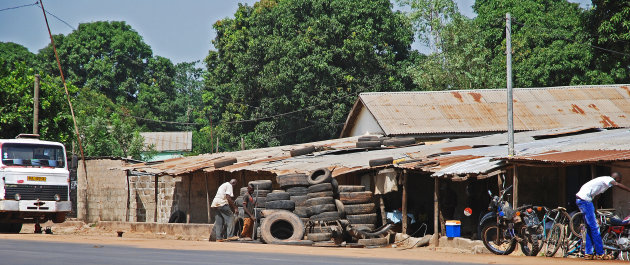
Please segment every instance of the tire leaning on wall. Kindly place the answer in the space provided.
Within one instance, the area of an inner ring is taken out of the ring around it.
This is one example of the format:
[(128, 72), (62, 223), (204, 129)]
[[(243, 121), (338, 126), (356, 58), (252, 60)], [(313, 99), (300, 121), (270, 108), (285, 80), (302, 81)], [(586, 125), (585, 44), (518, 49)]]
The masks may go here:
[(298, 216), (290, 212), (280, 211), (264, 218), (261, 222), (261, 237), (264, 242), (270, 244), (299, 240), (303, 239), (305, 228), (303, 223)]

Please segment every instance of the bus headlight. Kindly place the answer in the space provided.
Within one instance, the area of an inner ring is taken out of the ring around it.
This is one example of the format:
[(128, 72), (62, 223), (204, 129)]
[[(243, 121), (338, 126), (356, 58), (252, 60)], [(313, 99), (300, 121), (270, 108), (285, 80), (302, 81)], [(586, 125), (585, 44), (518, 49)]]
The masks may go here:
[(54, 197), (55, 201), (60, 201), (61, 199), (60, 195), (59, 194), (55, 194)]
[(21, 195), (18, 193), (16, 193), (14, 197), (16, 198), (14, 199), (19, 201), (21, 199)]

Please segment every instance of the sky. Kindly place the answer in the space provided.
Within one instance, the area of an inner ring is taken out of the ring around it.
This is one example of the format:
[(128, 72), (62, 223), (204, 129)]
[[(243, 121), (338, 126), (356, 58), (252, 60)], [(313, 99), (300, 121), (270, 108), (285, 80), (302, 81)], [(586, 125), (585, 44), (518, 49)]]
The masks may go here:
[[(175, 63), (190, 62), (204, 59), (210, 49), (214, 49), (210, 41), (216, 36), (212, 26), (216, 21), (228, 17), (232, 17), (240, 2), (252, 6), (256, 1), (250, 0), (139, 0), (42, 0), (47, 11), (70, 25), (69, 26), (49, 14), (48, 19), (52, 33), (67, 35), (77, 28), (80, 23), (99, 21), (124, 21), (128, 24), (144, 38), (145, 43), (151, 46), (154, 54), (171, 59)], [(2, 9), (36, 3), (37, 0), (0, 0), (0, 42), (13, 42), (24, 46), (34, 53), (43, 48), (50, 42), (41, 9), (38, 5), (6, 10)], [(474, 0), (456, 0), (458, 7), (463, 14), (469, 17), (475, 17), (472, 7)], [(583, 8), (590, 4), (590, 0), (570, 0), (570, 2), (579, 2)], [(411, 48), (422, 51), (427, 48), (416, 42)]]

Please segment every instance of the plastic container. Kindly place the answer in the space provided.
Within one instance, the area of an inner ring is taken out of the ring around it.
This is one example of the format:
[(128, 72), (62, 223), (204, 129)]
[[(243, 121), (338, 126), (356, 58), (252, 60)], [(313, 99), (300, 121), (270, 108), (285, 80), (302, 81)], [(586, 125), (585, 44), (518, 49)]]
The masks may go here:
[(460, 237), (461, 235), (461, 221), (457, 220), (447, 220), (445, 224), (446, 228), (446, 236), (449, 237)]

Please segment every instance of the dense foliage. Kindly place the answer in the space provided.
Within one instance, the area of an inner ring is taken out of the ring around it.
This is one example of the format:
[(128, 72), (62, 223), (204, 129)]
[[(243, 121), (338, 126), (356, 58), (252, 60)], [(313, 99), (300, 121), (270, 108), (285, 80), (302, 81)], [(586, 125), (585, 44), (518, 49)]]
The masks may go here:
[(239, 146), (241, 136), (249, 148), (326, 139), (337, 136), (358, 93), (372, 91), (400, 91), (410, 88), (410, 81), (399, 68), (408, 60), (413, 35), (410, 24), (401, 13), (392, 11), (392, 5), (389, 1), (303, 0), (282, 1), (264, 0), (252, 6), (240, 6), (233, 18), (224, 19), (213, 24), (218, 36), (213, 42), (218, 51), (211, 51), (206, 60), (209, 71), (206, 77), (205, 103), (213, 118), (219, 121), (217, 129), (223, 148), (234, 148)]
[[(87, 155), (140, 157), (142, 145), (141, 131), (193, 131), (193, 151), (198, 154), (215, 150), (218, 138), (220, 151), (239, 149), (242, 138), (247, 148), (306, 142), (337, 137), (350, 109), (361, 92), (498, 88), (505, 87), (505, 12), (512, 15), (513, 70), (515, 87), (533, 87), (630, 82), (630, 4), (625, 1), (593, 0), (592, 8), (586, 10), (566, 0), (476, 0), (473, 8), (477, 16), (469, 19), (460, 13), (454, 0), (395, 0), (406, 12), (395, 11), (389, 0), (262, 0), (252, 6), (240, 5), (233, 16), (218, 21), (212, 26), (217, 34), (209, 53), (204, 60), (206, 70), (196, 67), (198, 62), (174, 64), (167, 58), (154, 55), (151, 48), (133, 28), (124, 22), (95, 22), (82, 24), (70, 34), (54, 36)], [(33, 75), (41, 74), (40, 132), (44, 138), (76, 145), (72, 120), (52, 49), (50, 44), (34, 54), (17, 43), (0, 43), (0, 138), (11, 138), (20, 133), (31, 131), (33, 107)], [(410, 49), (414, 36), (429, 49), (426, 55)]]

